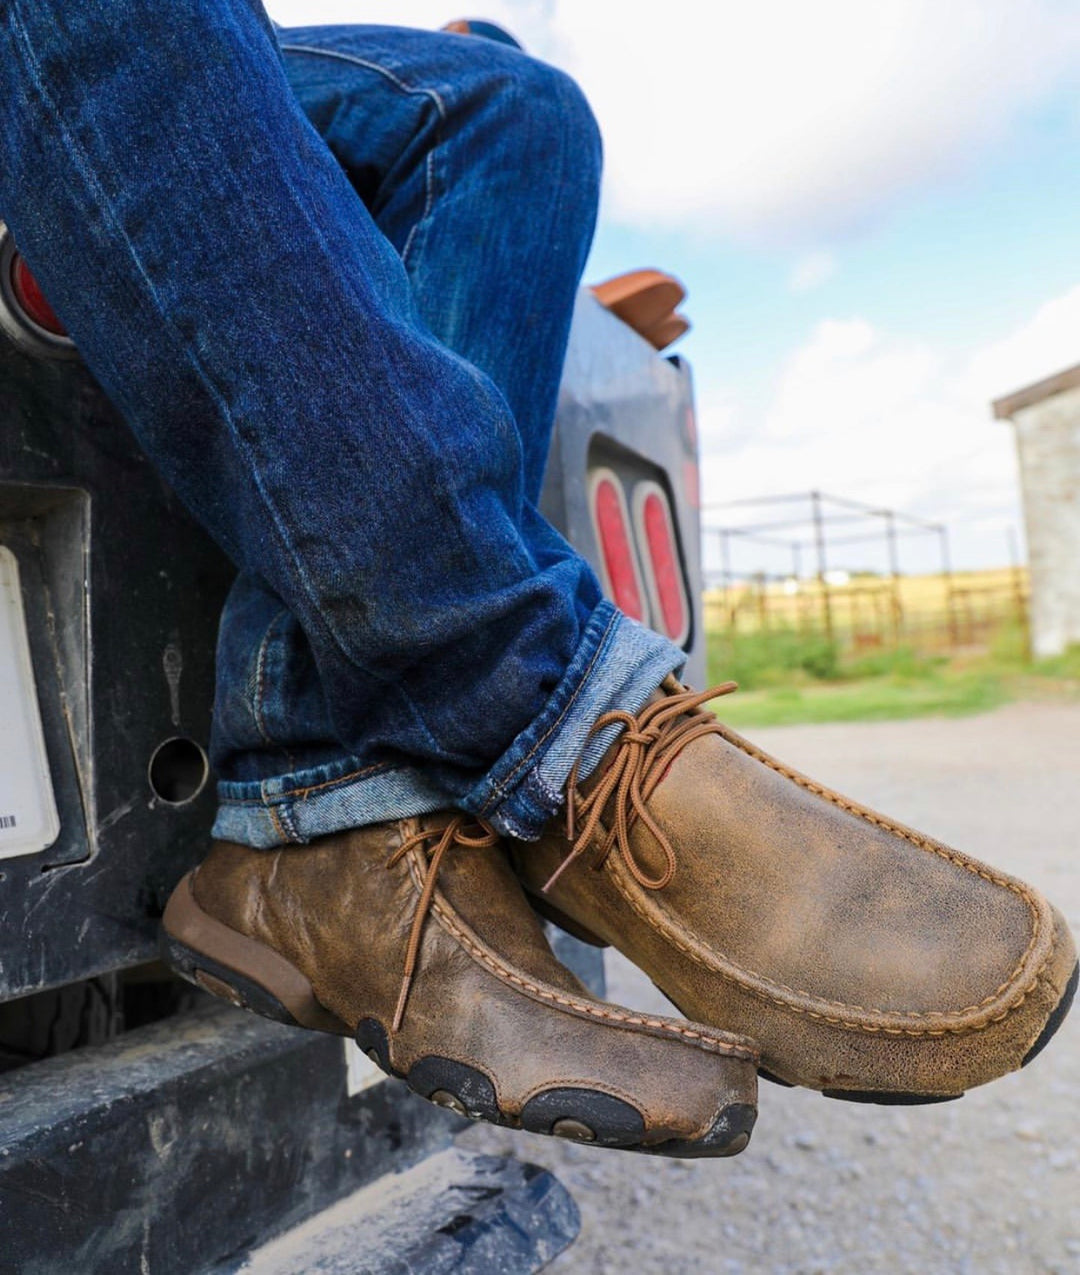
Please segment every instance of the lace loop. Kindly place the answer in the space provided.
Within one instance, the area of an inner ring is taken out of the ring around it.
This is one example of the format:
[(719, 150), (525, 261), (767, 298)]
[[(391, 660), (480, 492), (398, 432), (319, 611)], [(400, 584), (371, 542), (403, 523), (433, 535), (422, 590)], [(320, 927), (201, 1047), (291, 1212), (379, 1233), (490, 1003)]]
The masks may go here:
[(393, 1032), (400, 1030), (417, 963), (424, 925), (432, 903), (439, 873), (445, 854), (454, 845), (470, 848), (488, 848), (499, 844), (499, 834), (483, 820), (457, 815), (443, 828), (422, 829), (406, 838), (387, 860), (386, 868), (393, 868), (413, 849), (419, 847), (426, 849), (431, 841), (436, 841), (427, 864), (420, 896), (415, 909), (406, 954), (402, 983), (392, 1025)]
[[(681, 690), (649, 703), (636, 717), (624, 710), (614, 710), (599, 717), (591, 730), (589, 738), (612, 726), (624, 727), (613, 746), (609, 763), (592, 790), (584, 797), (578, 789), (578, 763), (573, 766), (567, 781), (566, 829), (572, 849), (543, 887), (545, 894), (589, 846), (610, 803), (614, 802), (612, 818), (600, 846), (598, 868), (615, 848), (631, 876), (645, 889), (660, 890), (670, 883), (676, 868), (676, 855), (668, 838), (652, 816), (646, 804), (676, 757), (693, 741), (706, 735), (722, 733), (721, 724), (703, 706), (709, 701), (737, 690), (736, 682), (726, 682), (703, 691)], [(663, 854), (664, 864), (658, 875), (651, 875), (637, 860), (630, 839), (631, 829), (640, 819)]]

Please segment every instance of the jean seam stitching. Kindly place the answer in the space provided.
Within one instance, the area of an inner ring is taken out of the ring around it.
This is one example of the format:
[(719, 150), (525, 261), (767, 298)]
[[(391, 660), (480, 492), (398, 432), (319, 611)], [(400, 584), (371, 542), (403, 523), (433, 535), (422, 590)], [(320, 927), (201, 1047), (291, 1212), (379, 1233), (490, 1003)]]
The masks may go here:
[(265, 808), (276, 833), (280, 838), (282, 842), (288, 842), (290, 839), (279, 818), (277, 810), (273, 806), (267, 805)]
[(266, 670), (266, 657), (275, 626), (282, 618), (290, 614), (288, 607), (283, 607), (270, 621), (261, 641), (257, 657), (255, 701), (253, 707), (253, 715), (261, 738), (267, 745), (273, 745), (275, 742), (268, 732), (263, 716), (263, 706)]
[(337, 50), (297, 44), (282, 44), (282, 52), (295, 52), (334, 59), (357, 65), (375, 72), (385, 77), (401, 91), (411, 95), (423, 95), (433, 99), (441, 117), (446, 120), (446, 108), (442, 97), (437, 90), (427, 87), (409, 84), (389, 68), (377, 62)]
[(439, 117), (439, 124), (436, 129), (433, 146), (428, 152), (425, 163), (425, 203), (420, 217), (412, 226), (400, 254), (403, 264), (408, 264), (415, 237), (422, 226), (429, 220), (434, 204), (435, 179), (434, 172), (434, 155), (442, 140), (443, 128), (447, 121), (447, 112), (444, 100), (436, 90), (407, 83), (387, 67), (359, 56), (332, 49), (325, 49), (304, 45), (287, 44), (281, 46), (282, 51), (332, 59), (359, 66), (384, 77), (400, 91), (411, 96), (424, 96), (434, 103)]
[(421, 216), (411, 227), (401, 254), (403, 263), (408, 267), (415, 246), (423, 229), (429, 224), (434, 205), (435, 193), (435, 155), (442, 138), (441, 124), (436, 130), (434, 145), (429, 151), (425, 163), (425, 205)]
[(376, 773), (392, 773), (395, 768), (387, 763), (378, 763), (358, 769), (336, 778), (279, 793), (268, 793), (265, 788), (266, 780), (260, 783), (260, 797), (220, 797), (220, 804), (233, 806), (248, 805), (259, 805), (268, 807), (299, 799), (305, 799), (310, 794), (347, 782), (368, 777)]
[(278, 804), (273, 810), (281, 826), (285, 828), (291, 840), (298, 843), (303, 841), (292, 817), (291, 802)]
[(599, 639), (593, 655), (566, 704), (556, 719), (505, 779), (495, 783), (492, 795), (484, 804), (480, 811), (481, 815), (486, 815), (498, 802), (504, 798), (520, 772), (525, 769), (554, 732), (560, 727), (577, 700), (585, 683), (591, 674), (606, 644), (609, 633), (620, 617), (617, 611), (612, 614)]

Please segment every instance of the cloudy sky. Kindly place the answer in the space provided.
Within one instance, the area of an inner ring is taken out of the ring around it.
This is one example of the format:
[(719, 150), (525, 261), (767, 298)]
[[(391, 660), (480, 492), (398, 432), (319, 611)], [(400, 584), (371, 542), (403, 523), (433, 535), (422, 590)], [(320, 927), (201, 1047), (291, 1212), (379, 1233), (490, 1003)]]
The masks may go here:
[[(606, 186), (601, 224), (587, 277), (593, 281), (638, 265), (659, 265), (686, 281), (694, 330), (679, 347), (694, 365), (703, 439), (705, 500), (716, 501), (817, 488), (950, 522), (959, 565), (989, 565), (1006, 561), (1006, 528), (1020, 526), (1011, 429), (990, 420), (989, 399), (1080, 361), (1080, 8), (1073, 0), (758, 0), (751, 5), (712, 0), (486, 0), (475, 12), (454, 10), (455, 0), (271, 0), (267, 7), (280, 23), (383, 22), (431, 27), (467, 14), (501, 21), (535, 53), (575, 74), (591, 99), (606, 140)], [(912, 541), (910, 567), (923, 565)]]

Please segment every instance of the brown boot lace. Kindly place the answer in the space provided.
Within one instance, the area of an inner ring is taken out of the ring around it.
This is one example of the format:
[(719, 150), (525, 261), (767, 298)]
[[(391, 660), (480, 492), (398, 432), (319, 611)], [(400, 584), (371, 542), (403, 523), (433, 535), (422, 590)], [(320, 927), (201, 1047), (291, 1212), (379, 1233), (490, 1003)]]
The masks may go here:
[[(677, 755), (692, 741), (709, 734), (722, 733), (723, 728), (704, 703), (737, 690), (736, 682), (727, 682), (703, 691), (682, 690), (647, 705), (637, 716), (619, 709), (600, 716), (592, 728), (589, 737), (614, 724), (625, 728), (616, 741), (610, 763), (590, 792), (583, 796), (578, 789), (578, 764), (573, 767), (567, 781), (566, 834), (573, 848), (542, 888), (547, 892), (572, 863), (587, 850), (610, 800), (614, 797), (613, 819), (600, 844), (599, 867), (615, 847), (631, 875), (644, 889), (661, 890), (671, 881), (676, 865), (676, 855), (666, 834), (658, 827), (646, 804)], [(630, 831), (639, 818), (645, 825), (664, 855), (665, 865), (658, 876), (650, 876), (637, 860), (630, 842)]]
[(386, 868), (392, 868), (415, 847), (422, 847), (427, 850), (431, 841), (436, 843), (430, 854), (420, 896), (415, 910), (406, 954), (403, 979), (392, 1025), (393, 1032), (400, 1030), (416, 967), (425, 921), (431, 906), (442, 861), (449, 848), (454, 845), (470, 848), (488, 848), (499, 844), (499, 834), (485, 821), (457, 814), (444, 828), (423, 829), (407, 837), (387, 860)]

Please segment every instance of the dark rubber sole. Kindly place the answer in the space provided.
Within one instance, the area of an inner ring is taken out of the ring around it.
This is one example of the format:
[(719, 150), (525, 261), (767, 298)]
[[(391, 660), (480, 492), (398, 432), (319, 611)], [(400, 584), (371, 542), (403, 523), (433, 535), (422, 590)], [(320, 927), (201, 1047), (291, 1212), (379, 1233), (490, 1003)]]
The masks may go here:
[(820, 1091), (824, 1097), (837, 1100), (857, 1103), (886, 1106), (917, 1106), (934, 1105), (957, 1100), (964, 1094), (935, 1095), (914, 1093), (899, 1091), (864, 1091), (827, 1088)]
[(183, 940), (162, 924), (159, 942), (162, 959), (176, 973), (203, 990), (234, 1005), (286, 1025), (354, 1037), (359, 1048), (386, 1074), (403, 1081), (411, 1091), (466, 1118), (606, 1147), (679, 1158), (720, 1158), (738, 1154), (749, 1144), (757, 1109), (748, 1104), (731, 1104), (721, 1110), (712, 1126), (698, 1139), (645, 1143), (646, 1126), (642, 1114), (631, 1104), (606, 1093), (582, 1087), (556, 1086), (532, 1096), (516, 1118), (501, 1111), (492, 1080), (478, 1069), (453, 1059), (431, 1054), (419, 1059), (404, 1073), (392, 1067), (387, 1031), (375, 1017), (363, 1018), (354, 1033), (317, 1001), (305, 977), (275, 952), (203, 915), (194, 900), (181, 895), (177, 907), (171, 900), (165, 916), (187, 934), (229, 949), (232, 959), (247, 966), (247, 974)]
[(1071, 974), (1062, 997), (1048, 1019), (1038, 1038), (1025, 1056), (1021, 1066), (1027, 1066), (1047, 1045), (1063, 1023), (1074, 1001), (1080, 976), (1080, 962), (1077, 963)]
[(467, 1118), (609, 1148), (680, 1158), (721, 1158), (737, 1154), (748, 1145), (757, 1114), (756, 1108), (747, 1104), (731, 1104), (723, 1109), (710, 1129), (700, 1138), (693, 1140), (676, 1139), (654, 1144), (644, 1144), (645, 1126), (640, 1112), (630, 1104), (611, 1095), (581, 1087), (557, 1087), (537, 1093), (524, 1105), (519, 1118), (508, 1118), (499, 1107), (491, 1078), (470, 1065), (431, 1054), (415, 1062), (406, 1074), (396, 1070), (390, 1062), (387, 1034), (378, 1019), (366, 1018), (357, 1026), (356, 1042), (370, 1060), (388, 1074), (404, 1081), (412, 1091)]

